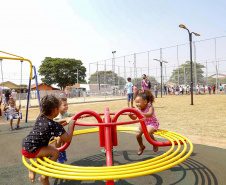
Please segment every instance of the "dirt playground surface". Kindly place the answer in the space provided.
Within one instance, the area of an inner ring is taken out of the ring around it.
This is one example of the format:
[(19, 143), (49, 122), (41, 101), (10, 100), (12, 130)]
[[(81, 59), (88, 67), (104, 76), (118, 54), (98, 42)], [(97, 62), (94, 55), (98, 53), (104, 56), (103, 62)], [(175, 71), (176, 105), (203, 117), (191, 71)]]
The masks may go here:
[[(222, 148), (226, 148), (226, 134), (225, 136), (226, 128), (226, 95), (194, 95), (194, 105), (190, 105), (191, 103), (191, 97), (188, 95), (184, 95), (182, 96), (165, 96), (156, 98), (154, 105), (156, 115), (160, 123), (160, 129), (176, 132), (183, 135), (187, 137), (194, 143), (199, 144), (203, 144)], [(92, 110), (98, 113), (104, 113), (105, 107), (109, 107), (111, 113), (115, 113), (127, 106), (126, 100), (121, 100), (102, 102), (97, 102), (78, 104), (70, 104), (70, 99), (68, 99), (69, 107), (68, 112), (72, 113), (76, 113), (83, 110)], [(35, 121), (39, 113), (39, 108), (29, 108), (28, 117), (28, 121), (31, 122)], [(96, 122), (95, 118), (87, 118), (82, 120), (79, 120), (79, 122)], [(128, 121), (131, 119), (127, 116), (121, 116), (117, 121)], [(0, 119), (0, 124), (10, 124), (7, 122), (3, 115)], [(23, 118), (20, 122), (24, 122), (26, 113), (25, 112), (25, 108), (22, 109)], [(123, 125), (126, 126), (138, 126), (139, 123), (131, 125)], [(14, 126), (16, 122), (14, 119)]]

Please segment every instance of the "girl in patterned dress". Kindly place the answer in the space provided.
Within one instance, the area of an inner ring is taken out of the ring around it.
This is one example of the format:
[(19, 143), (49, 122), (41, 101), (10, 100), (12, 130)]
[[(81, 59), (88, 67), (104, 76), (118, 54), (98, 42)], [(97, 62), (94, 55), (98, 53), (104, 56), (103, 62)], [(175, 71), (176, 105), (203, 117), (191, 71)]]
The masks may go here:
[[(69, 124), (68, 128), (68, 132), (66, 132), (62, 125), (60, 123), (53, 121), (53, 117), (54, 119), (59, 113), (59, 100), (55, 97), (51, 95), (47, 95), (42, 98), (41, 103), (41, 108), (42, 114), (37, 118), (34, 126), (31, 132), (23, 139), (22, 144), (22, 154), (27, 158), (36, 158), (49, 157), (49, 159), (56, 162), (59, 156), (59, 151), (54, 147), (48, 144), (51, 137), (56, 136), (60, 136), (61, 140), (66, 142), (70, 142), (72, 138), (73, 132), (74, 120), (70, 119), (65, 120)], [(48, 176), (42, 175), (39, 179), (40, 182), (44, 185), (49, 185), (49, 181)], [(36, 173), (32, 171), (29, 168), (29, 179), (33, 182), (34, 182)]]
[[(151, 138), (156, 141), (154, 137), (153, 133), (158, 130), (159, 124), (159, 123), (156, 117), (153, 105), (154, 99), (154, 97), (151, 91), (149, 90), (143, 90), (139, 89), (135, 94), (134, 96), (135, 102), (139, 112), (146, 117), (145, 122), (148, 132)], [(143, 131), (141, 126), (140, 125), (136, 133), (136, 137), (139, 145), (139, 148), (137, 154), (140, 155), (142, 154), (144, 149), (146, 148), (143, 143), (142, 137)], [(136, 120), (137, 118), (137, 116), (135, 115), (131, 115), (130, 113), (128, 114), (131, 119)], [(158, 151), (158, 146), (154, 146), (153, 144), (153, 151), (156, 152)]]

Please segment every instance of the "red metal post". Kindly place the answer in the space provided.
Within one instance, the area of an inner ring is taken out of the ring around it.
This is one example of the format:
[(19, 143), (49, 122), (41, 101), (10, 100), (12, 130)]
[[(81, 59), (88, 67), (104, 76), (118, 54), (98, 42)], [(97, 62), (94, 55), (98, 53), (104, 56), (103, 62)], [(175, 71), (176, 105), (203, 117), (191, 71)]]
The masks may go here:
[[(106, 166), (112, 166), (113, 164), (112, 149), (113, 149), (112, 140), (112, 126), (105, 126), (105, 142), (106, 158)], [(106, 123), (110, 123), (111, 121), (109, 110), (109, 109), (107, 106), (105, 109), (105, 115), (104, 113), (105, 120), (104, 118), (105, 122)], [(114, 185), (114, 181), (110, 180), (107, 180), (106, 183), (106, 185)]]

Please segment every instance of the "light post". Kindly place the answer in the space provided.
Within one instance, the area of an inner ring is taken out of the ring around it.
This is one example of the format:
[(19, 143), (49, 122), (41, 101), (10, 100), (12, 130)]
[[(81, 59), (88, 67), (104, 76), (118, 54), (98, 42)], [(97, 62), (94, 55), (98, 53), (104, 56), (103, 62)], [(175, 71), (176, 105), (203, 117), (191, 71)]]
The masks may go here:
[(161, 69), (161, 99), (162, 97), (162, 63), (164, 62), (165, 63), (169, 63), (167, 61), (163, 61), (156, 59), (152, 59), (160, 62), (160, 67), (161, 67), (160, 71)]
[(200, 36), (200, 34), (194, 32), (190, 32), (189, 29), (186, 28), (185, 25), (181, 24), (180, 23), (179, 27), (187, 30), (189, 35), (190, 47), (190, 58), (191, 72), (191, 105), (193, 105), (193, 83), (192, 68), (192, 63), (193, 65), (192, 58), (192, 34), (194, 34), (196, 36)]
[(113, 56), (112, 63), (112, 71), (114, 72), (112, 72), (113, 86), (115, 86), (115, 78), (114, 74), (115, 72), (115, 55), (116, 51), (112, 51)]

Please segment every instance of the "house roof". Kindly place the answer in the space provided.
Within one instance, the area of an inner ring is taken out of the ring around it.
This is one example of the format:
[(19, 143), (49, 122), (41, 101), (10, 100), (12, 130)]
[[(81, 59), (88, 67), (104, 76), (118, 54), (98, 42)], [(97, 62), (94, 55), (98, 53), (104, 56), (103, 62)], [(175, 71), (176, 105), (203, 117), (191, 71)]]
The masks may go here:
[(8, 81), (0, 83), (0, 86), (4, 86), (4, 84), (10, 83), (18, 87), (18, 88), (20, 87), (16, 84), (12, 82)]
[(224, 74), (219, 74), (221, 73), (217, 74), (214, 74), (208, 77), (212, 77), (217, 75), (222, 77), (226, 78), (226, 75)]
[(177, 84), (172, 82), (171, 82), (167, 82), (165, 83), (171, 85), (175, 86)]
[[(36, 84), (32, 84), (31, 86), (31, 90), (33, 88), (36, 88)], [(55, 88), (55, 87), (50, 86), (48, 87), (52, 87), (53, 90), (59, 90), (59, 88)], [(42, 83), (38, 83), (38, 86), (43, 85), (45, 84)], [(47, 86), (48, 86), (48, 85), (47, 84)]]
[[(36, 86), (36, 84), (32, 84), (31, 87), (31, 88), (35, 88)], [(44, 83), (38, 83), (38, 86), (42, 84)]]

